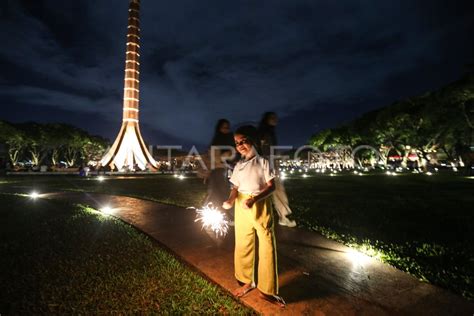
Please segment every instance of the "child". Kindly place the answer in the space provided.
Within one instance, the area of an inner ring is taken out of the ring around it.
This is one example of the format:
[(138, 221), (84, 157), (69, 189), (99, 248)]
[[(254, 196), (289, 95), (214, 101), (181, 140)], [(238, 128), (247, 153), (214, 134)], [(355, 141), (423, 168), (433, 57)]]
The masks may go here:
[(278, 283), (276, 249), (273, 227), (273, 219), (270, 195), (275, 189), (275, 176), (268, 161), (257, 154), (255, 147), (257, 138), (257, 130), (252, 126), (241, 126), (235, 133), (234, 138), (237, 151), (242, 155), (242, 160), (238, 162), (230, 179), (233, 187), (228, 200), (224, 202), (223, 207), (228, 210), (235, 203), (235, 239), (236, 243), (234, 256), (235, 278), (244, 285), (233, 292), (234, 296), (241, 297), (251, 290), (255, 288), (254, 272), (255, 252), (255, 234), (257, 235), (259, 244), (258, 287), (261, 297), (281, 307), (285, 306), (284, 300), (278, 296)]

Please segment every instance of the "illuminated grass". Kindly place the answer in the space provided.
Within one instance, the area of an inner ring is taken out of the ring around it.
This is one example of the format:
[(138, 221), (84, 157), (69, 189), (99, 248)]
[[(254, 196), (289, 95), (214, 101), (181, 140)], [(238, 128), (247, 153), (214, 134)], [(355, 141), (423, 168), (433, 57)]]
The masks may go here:
[(310, 183), (305, 179), (285, 182), (294, 212), (294, 217), (299, 224), (375, 257), (415, 276), (421, 280), (431, 282), (459, 293), (470, 299), (474, 298), (474, 246), (471, 241), (474, 240), (474, 216), (471, 211), (474, 200), (471, 184), (461, 177), (451, 177), (443, 176), (429, 177), (406, 175), (398, 177), (387, 177), (383, 175), (364, 177), (344, 175), (337, 177), (314, 177)]
[(71, 205), (62, 201), (40, 200), (32, 201), (24, 197), (0, 194), (1, 238), (0, 273), (0, 312), (7, 314), (82, 314), (86, 315), (110, 313), (131, 314), (217, 314), (249, 314), (253, 312), (239, 304), (217, 287), (190, 270), (133, 228), (112, 217), (103, 216), (98, 212), (79, 205)]
[[(312, 174), (307, 178), (290, 176), (285, 182), (294, 216), (299, 225), (319, 232), (328, 237), (360, 250), (415, 276), (446, 288), (472, 299), (474, 295), (474, 243), (474, 216), (471, 210), (474, 203), (474, 196), (472, 192), (472, 179), (460, 176), (437, 175), (430, 177), (419, 175), (406, 174), (395, 177), (372, 173), (363, 177), (351, 174), (338, 174), (334, 177)], [(171, 175), (134, 179), (108, 179), (101, 183), (97, 181), (69, 177), (25, 178), (21, 181), (25, 187), (41, 187), (43, 192), (49, 190), (70, 190), (96, 192), (132, 196), (184, 207), (201, 205), (207, 189), (200, 179), (190, 177), (182, 181), (175, 179)]]

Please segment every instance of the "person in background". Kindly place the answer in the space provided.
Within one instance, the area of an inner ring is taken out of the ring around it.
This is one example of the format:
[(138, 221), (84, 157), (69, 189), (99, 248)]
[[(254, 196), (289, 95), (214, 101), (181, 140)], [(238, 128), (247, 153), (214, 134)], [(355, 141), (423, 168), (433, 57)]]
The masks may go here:
[[(223, 208), (229, 209), (235, 204), (235, 242), (234, 263), (235, 277), (242, 285), (232, 293), (237, 297), (241, 297), (257, 286), (261, 298), (282, 307), (286, 305), (283, 299), (279, 295), (276, 246), (273, 215), (270, 197), (275, 188), (275, 175), (268, 160), (258, 154), (256, 148), (257, 144), (257, 131), (255, 127), (249, 125), (240, 127), (236, 130), (234, 138), (237, 150), (243, 158), (235, 165), (230, 181), (233, 187), (227, 201), (223, 202)], [(256, 236), (258, 241), (258, 285), (256, 281), (254, 267), (256, 260)]]
[[(270, 159), (271, 151), (272, 146), (277, 146), (277, 139), (275, 129), (278, 122), (278, 118), (275, 112), (266, 112), (262, 117), (258, 129), (258, 133), (262, 155), (268, 159)], [(279, 177), (276, 177), (275, 182), (275, 191), (272, 196), (273, 203), (279, 217), (278, 223), (283, 226), (292, 227), (296, 227), (296, 222), (287, 218), (292, 212), (289, 206), (288, 198), (284, 187)], [(274, 169), (278, 172), (278, 166), (275, 161)]]
[(228, 169), (226, 165), (222, 160), (232, 155), (232, 150), (229, 148), (225, 148), (225, 146), (234, 148), (234, 139), (231, 130), (230, 122), (226, 119), (221, 119), (216, 123), (214, 134), (210, 146), (210, 152), (209, 156), (215, 158), (214, 161), (209, 161), (207, 167), (212, 169), (206, 179), (207, 183), (207, 195), (204, 206), (211, 202), (215, 206), (220, 207), (227, 198), (230, 191), (230, 185), (228, 177)]

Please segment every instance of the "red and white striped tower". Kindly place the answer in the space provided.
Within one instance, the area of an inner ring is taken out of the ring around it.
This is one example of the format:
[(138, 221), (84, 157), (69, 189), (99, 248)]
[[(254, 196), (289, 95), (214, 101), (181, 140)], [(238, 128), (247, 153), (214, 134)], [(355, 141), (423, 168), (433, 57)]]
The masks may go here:
[(151, 168), (156, 168), (156, 162), (147, 149), (140, 132), (139, 125), (139, 73), (140, 65), (139, 61), (140, 41), (140, 25), (139, 16), (140, 0), (130, 0), (129, 8), (127, 37), (125, 71), (123, 107), (123, 122), (119, 133), (114, 143), (110, 149), (102, 159), (100, 164), (104, 166), (108, 165), (113, 169), (121, 170), (125, 167), (131, 170), (136, 166), (143, 170), (148, 166)]

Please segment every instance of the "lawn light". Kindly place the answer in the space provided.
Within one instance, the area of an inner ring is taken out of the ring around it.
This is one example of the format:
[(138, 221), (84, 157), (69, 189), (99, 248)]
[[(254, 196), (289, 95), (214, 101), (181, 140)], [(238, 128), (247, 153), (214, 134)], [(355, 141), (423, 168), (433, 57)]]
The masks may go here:
[(184, 175), (179, 175), (179, 179), (181, 180), (185, 179)]
[(32, 191), (29, 195), (30, 198), (34, 200), (40, 197), (40, 194), (38, 192), (34, 191)]
[(178, 174), (176, 174), (172, 175), (176, 178), (178, 177)]
[(108, 205), (104, 206), (99, 210), (103, 213), (107, 215), (109, 215), (113, 214), (114, 210), (113, 208)]
[(430, 176), (433, 175), (431, 172), (426, 172), (426, 175)]
[(106, 179), (102, 176), (98, 176), (100, 177), (97, 177), (97, 180), (100, 182), (102, 182)]
[(370, 257), (356, 250), (352, 249), (350, 249), (346, 254), (353, 264), (354, 267), (364, 266), (366, 264), (370, 261)]
[(307, 178), (308, 176), (306, 173), (302, 175), (304, 177), (302, 178)]

